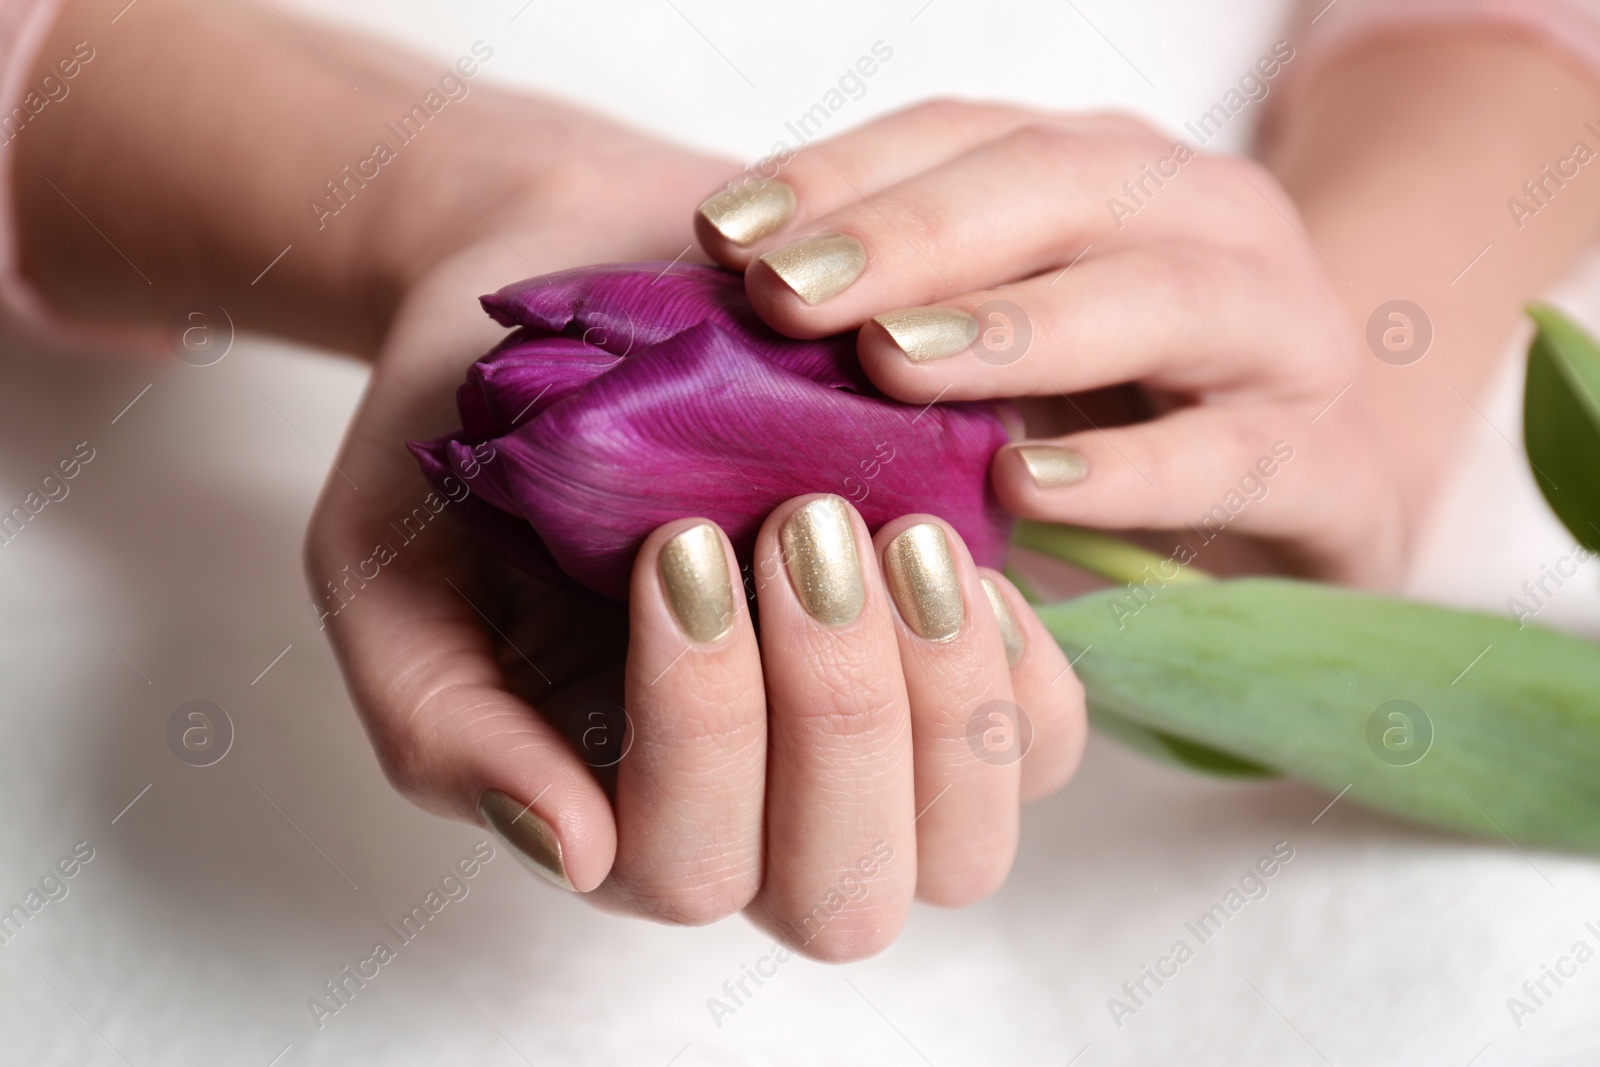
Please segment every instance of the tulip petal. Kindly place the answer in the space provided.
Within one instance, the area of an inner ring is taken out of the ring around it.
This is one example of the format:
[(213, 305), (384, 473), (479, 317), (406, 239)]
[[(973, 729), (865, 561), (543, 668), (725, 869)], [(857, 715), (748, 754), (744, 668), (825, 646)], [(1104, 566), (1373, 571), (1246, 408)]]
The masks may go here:
[(559, 572), (604, 595), (625, 598), (637, 545), (661, 523), (690, 514), (721, 524), (747, 563), (761, 522), (775, 505), (797, 495), (831, 491), (852, 500), (871, 529), (907, 514), (929, 512), (950, 521), (981, 565), (1002, 563), (1012, 521), (999, 506), (987, 480), (989, 462), (1008, 437), (993, 404), (904, 405), (883, 396), (859, 369), (853, 335), (796, 341), (762, 324), (745, 298), (742, 276), (698, 265), (633, 264), (585, 268), (518, 283), (482, 300), (490, 315), (515, 330), (470, 369), (457, 395), (463, 430), (446, 438), (411, 446), (431, 483), (453, 501), (454, 513), (512, 561), (537, 574)]
[(532, 526), (513, 512), (494, 506), (474, 492), (461, 497), (460, 486), (446, 456), (446, 447), (454, 438), (443, 438), (430, 442), (407, 442), (408, 448), (417, 460), (426, 479), (435, 491), (451, 502), (447, 506), (457, 520), (510, 563), (533, 576), (550, 579), (560, 578), (561, 572), (544, 543)]
[(515, 283), (481, 299), (484, 309), (500, 323), (579, 338), (621, 357), (633, 354), (707, 321), (742, 339), (748, 350), (821, 384), (875, 396), (881, 395), (859, 368), (853, 335), (843, 335), (815, 340), (795, 340), (776, 333), (758, 318), (745, 297), (742, 275), (697, 264), (640, 263), (581, 268)]
[(980, 564), (997, 564), (1003, 559), (1009, 522), (993, 497), (986, 476), (989, 459), (1007, 438), (999, 422), (987, 408), (959, 405), (918, 409), (864, 397), (823, 385), (761, 358), (753, 358), (745, 342), (706, 321), (652, 347), (649, 359), (625, 360), (579, 394), (553, 404), (542, 416), (494, 443), (505, 459), (505, 486), (515, 497), (516, 510), (539, 529), (559, 567), (588, 587), (614, 597), (625, 597), (632, 557), (643, 537), (664, 521), (688, 515), (704, 516), (720, 524), (740, 554), (748, 559), (759, 525), (774, 505), (798, 494), (832, 491), (853, 500), (871, 529), (909, 512), (930, 512), (952, 523)]
[(563, 397), (577, 391), (615, 366), (620, 358), (577, 338), (531, 336), (520, 330), (498, 348), (471, 366), (457, 399), (467, 438), (478, 442), (507, 432), (538, 414)]
[[(499, 509), (516, 515), (520, 510), (515, 491), (510, 486), (510, 477), (506, 464), (498, 462), (500, 458), (498, 444), (491, 442), (472, 444), (453, 439), (444, 439), (441, 457), (456, 477), (466, 484), (472, 494)], [(488, 455), (488, 460), (479, 459), (480, 455)]]

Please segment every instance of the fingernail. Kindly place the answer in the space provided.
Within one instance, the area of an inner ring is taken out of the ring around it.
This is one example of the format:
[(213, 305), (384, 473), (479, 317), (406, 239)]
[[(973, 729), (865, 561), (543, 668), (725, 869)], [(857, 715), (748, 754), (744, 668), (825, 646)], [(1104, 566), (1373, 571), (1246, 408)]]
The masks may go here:
[(967, 349), (977, 338), (980, 327), (975, 317), (959, 310), (937, 307), (923, 307), (899, 310), (875, 316), (873, 320), (882, 327), (910, 361), (919, 362), (942, 359)]
[(983, 578), (982, 584), (997, 621), (1006, 654), (1008, 666), (1014, 668), (1021, 659), (1025, 645), (1023, 633), (997, 585), (991, 579)]
[(771, 268), (787, 286), (809, 305), (814, 306), (841, 292), (860, 276), (866, 263), (866, 254), (863, 244), (853, 236), (840, 233), (822, 233), (806, 237), (761, 256), (761, 261)]
[(566, 874), (560, 842), (550, 825), (533, 812), (530, 805), (524, 805), (500, 790), (489, 789), (480, 796), (477, 807), (480, 815), (486, 823), (528, 867), (558, 886), (570, 891), (576, 890)]
[(1038, 487), (1047, 489), (1067, 486), (1080, 481), (1089, 473), (1086, 458), (1076, 451), (1056, 445), (1029, 444), (1013, 446), (1029, 475)]
[(719, 639), (731, 631), (735, 612), (732, 590), (720, 536), (716, 527), (707, 521), (677, 534), (664, 545), (658, 557), (658, 569), (668, 605), (681, 630), (693, 641), (708, 643)]
[(780, 229), (791, 218), (796, 206), (795, 192), (786, 182), (773, 179), (747, 179), (733, 184), (705, 200), (697, 210), (723, 237), (738, 245), (747, 245)]
[(852, 622), (859, 614), (865, 601), (865, 591), (849, 508), (841, 497), (831, 495), (818, 498), (801, 507), (785, 520), (780, 533), (781, 547), (793, 587), (804, 609), (815, 619), (827, 625), (840, 625)]
[(946, 640), (960, 631), (965, 616), (959, 580), (944, 531), (938, 524), (924, 523), (909, 528), (892, 540), (885, 551), (884, 564), (888, 587), (902, 616), (916, 634), (931, 641)]

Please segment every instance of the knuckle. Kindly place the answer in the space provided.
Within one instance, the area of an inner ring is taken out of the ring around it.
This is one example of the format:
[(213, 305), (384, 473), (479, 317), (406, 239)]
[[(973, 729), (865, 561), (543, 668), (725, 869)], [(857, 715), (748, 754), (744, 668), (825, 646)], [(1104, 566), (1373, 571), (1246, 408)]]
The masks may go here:
[(322, 533), (318, 513), (313, 513), (312, 520), (301, 542), (300, 563), (303, 575), (308, 582), (315, 586), (316, 576), (323, 571), (326, 558), (325, 538)]
[(968, 100), (952, 96), (940, 96), (912, 105), (903, 113), (920, 122), (946, 130), (953, 129), (972, 139), (990, 139), (1000, 131), (1037, 118), (1038, 112), (1009, 104)]
[[(414, 803), (431, 808), (441, 791), (441, 779), (445, 771), (435, 717), (429, 709), (439, 701), (460, 699), (454, 687), (429, 693), (416, 701), (409, 709), (396, 707), (397, 694), (405, 691), (406, 680), (402, 679), (388, 691), (374, 694), (364, 701), (364, 715), (375, 753), (386, 778), (397, 791)], [(470, 705), (452, 711), (452, 718), (461, 723), (476, 716)]]
[(1145, 147), (1160, 145), (1165, 146), (1171, 144), (1171, 138), (1148, 120), (1131, 112), (1112, 109), (1095, 113), (1091, 118), (1110, 136), (1130, 144)]
[(1183, 488), (1183, 471), (1176, 469), (1173, 454), (1155, 444), (1147, 433), (1133, 432), (1125, 438), (1126, 463), (1138, 476), (1141, 483), (1147, 482), (1148, 496), (1154, 500), (1165, 499)]
[(759, 676), (731, 680), (719, 671), (685, 670), (685, 685), (665, 700), (647, 699), (639, 708), (634, 722), (637, 747), (679, 751), (690, 749), (728, 753), (744, 752), (765, 741), (765, 692)]
[(371, 730), (375, 753), (386, 778), (394, 789), (413, 803), (421, 804), (432, 792), (431, 786), (434, 776), (434, 765), (431, 755), (431, 746), (413, 730), (401, 725)]
[(1141, 272), (1144, 276), (1139, 280), (1152, 306), (1165, 308), (1183, 321), (1194, 324), (1214, 324), (1219, 272), (1231, 270), (1233, 266), (1214, 254), (1208, 254), (1192, 247), (1170, 246), (1159, 255), (1147, 258)]
[[(465, 765), (459, 760), (456, 736), (478, 736), (489, 747), (496, 743), (497, 731), (489, 720), (505, 711), (492, 696), (469, 684), (448, 684), (413, 697), (417, 683), (404, 674), (380, 689), (364, 692), (358, 702), (373, 748), (385, 777), (398, 792), (416, 805), (432, 811), (454, 808), (455, 792)], [(517, 725), (514, 718), (504, 724), (513, 731)]]
[(321, 581), (321, 575), (333, 573), (337, 568), (333, 562), (337, 554), (337, 541), (331, 530), (330, 517), (326, 511), (327, 504), (321, 503), (314, 511), (301, 545), (301, 564), (304, 575), (313, 588)]
[(951, 95), (942, 95), (925, 100), (912, 105), (905, 110), (906, 115), (937, 124), (963, 123), (969, 119), (984, 117), (990, 108), (986, 106), (973, 103)]
[(1214, 153), (1203, 153), (1200, 157), (1207, 166), (1224, 177), (1239, 182), (1248, 182), (1263, 193), (1270, 195), (1280, 187), (1275, 175), (1257, 160), (1246, 156)]
[[(931, 648), (928, 653), (939, 656), (937, 674), (950, 696), (949, 703), (953, 706), (992, 695), (988, 691), (997, 672), (975, 622), (971, 622), (948, 644)], [(975, 607), (988, 611), (988, 604), (980, 603)], [(969, 613), (975, 611), (974, 607), (967, 607)]]
[(1083, 682), (1076, 672), (1069, 667), (1065, 674), (1057, 679), (1051, 688), (1058, 689), (1047, 703), (1050, 716), (1065, 721), (1081, 721), (1085, 715), (1086, 699), (1086, 690)]
[(1076, 673), (1068, 665), (1063, 673), (1045, 686), (1031, 687), (1027, 695), (1027, 706), (1033, 727), (1032, 743), (1022, 756), (1023, 779), (1045, 777), (1063, 784), (1073, 776), (1080, 761), (1087, 733), (1086, 690)]
[(741, 872), (730, 871), (722, 878), (693, 885), (669, 884), (655, 877), (622, 879), (623, 889), (640, 914), (662, 923), (686, 927), (705, 926), (742, 911), (754, 895)]
[(1029, 160), (1049, 167), (1059, 167), (1072, 161), (1082, 155), (1083, 135), (1067, 126), (1049, 122), (1036, 121), (1022, 124), (1008, 135), (1008, 140)]
[[(741, 799), (760, 787), (760, 778), (736, 772), (722, 775), (707, 767), (696, 777), (717, 784), (713, 794), (670, 798), (659, 783), (642, 784), (638, 778), (623, 781), (618, 810), (618, 854), (608, 881), (631, 911), (671, 925), (696, 926), (711, 923), (743, 910), (757, 894), (762, 876), (763, 829), (757, 808), (755, 815)], [(722, 793), (721, 783), (731, 783), (733, 787)]]
[(845, 866), (824, 890), (817, 881), (792, 882), (779, 875), (775, 886), (771, 880), (753, 909), (757, 919), (797, 953), (822, 962), (847, 962), (866, 958), (884, 950), (899, 936), (909, 912), (915, 871), (915, 855), (902, 856), (882, 838), (871, 845), (854, 864)]
[[(879, 246), (892, 249), (909, 244), (915, 251), (910, 257), (920, 265), (924, 256), (938, 263), (961, 256), (970, 245), (972, 233), (967, 217), (944, 206), (932, 198), (897, 195), (888, 195), (879, 200), (877, 207), (893, 223), (880, 234)], [(878, 212), (870, 209), (861, 217), (864, 226), (873, 226), (879, 219)]]
[(886, 736), (908, 725), (903, 691), (892, 683), (899, 678), (898, 672), (885, 672), (882, 667), (829, 642), (813, 656), (814, 687), (808, 698), (790, 703), (784, 711), (794, 724), (821, 742)]
[(1284, 220), (1289, 220), (1298, 228), (1303, 229), (1296, 203), (1283, 188), (1274, 174), (1258, 161), (1247, 157), (1201, 152), (1197, 157), (1217, 195), (1212, 198), (1216, 221), (1240, 247), (1269, 254), (1280, 247), (1292, 247), (1283, 240)]

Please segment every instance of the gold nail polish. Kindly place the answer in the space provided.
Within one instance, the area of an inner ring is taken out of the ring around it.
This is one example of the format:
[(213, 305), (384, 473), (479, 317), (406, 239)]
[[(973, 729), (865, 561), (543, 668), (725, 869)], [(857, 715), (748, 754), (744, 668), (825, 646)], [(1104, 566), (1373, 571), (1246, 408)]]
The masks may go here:
[(939, 641), (953, 637), (960, 631), (964, 618), (964, 604), (959, 579), (944, 530), (937, 524), (925, 523), (908, 528), (891, 541), (884, 553), (884, 569), (890, 591), (902, 616), (913, 631), (926, 640)]
[(975, 317), (959, 310), (937, 307), (923, 307), (899, 310), (875, 316), (873, 320), (882, 327), (910, 361), (919, 362), (942, 359), (966, 350), (978, 337), (979, 325)]
[(500, 790), (489, 789), (479, 797), (477, 808), (486, 825), (504, 841), (525, 865), (553, 883), (569, 891), (575, 890), (565, 870), (561, 843), (548, 823), (533, 812), (530, 805), (524, 805)]
[(866, 264), (866, 252), (861, 242), (853, 236), (840, 233), (821, 233), (806, 237), (763, 255), (760, 260), (771, 268), (783, 282), (809, 305), (814, 306), (842, 292), (860, 276)]
[(1024, 635), (1000, 589), (991, 579), (983, 578), (982, 584), (997, 621), (1002, 638), (1007, 659), (1008, 667), (1014, 668), (1021, 659), (1025, 645)]
[(841, 497), (831, 495), (818, 498), (799, 508), (784, 521), (780, 533), (781, 549), (794, 590), (804, 609), (815, 619), (827, 625), (841, 625), (851, 622), (859, 615), (865, 600), (865, 591), (850, 510)]
[(748, 245), (780, 229), (793, 215), (796, 205), (795, 192), (787, 183), (774, 179), (749, 178), (733, 183), (704, 201), (697, 210), (723, 237), (737, 245)]
[(1067, 486), (1081, 481), (1088, 473), (1087, 460), (1079, 453), (1062, 446), (1039, 444), (1013, 446), (1029, 475), (1038, 487), (1047, 489)]
[(732, 589), (722, 544), (717, 528), (710, 523), (701, 523), (674, 536), (662, 548), (658, 557), (658, 569), (667, 603), (680, 628), (691, 640), (706, 643), (716, 641), (731, 631), (735, 612)]

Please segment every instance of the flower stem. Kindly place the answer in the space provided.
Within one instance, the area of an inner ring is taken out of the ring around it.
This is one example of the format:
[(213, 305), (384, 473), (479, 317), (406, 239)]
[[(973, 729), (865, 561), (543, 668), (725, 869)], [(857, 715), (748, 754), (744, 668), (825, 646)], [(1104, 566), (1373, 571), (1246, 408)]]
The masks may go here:
[(1137, 584), (1154, 577), (1168, 585), (1214, 581), (1211, 575), (1197, 568), (1180, 564), (1175, 558), (1163, 556), (1103, 532), (1067, 525), (1019, 520), (1013, 538), (1013, 544), (1036, 551), (1113, 581)]

